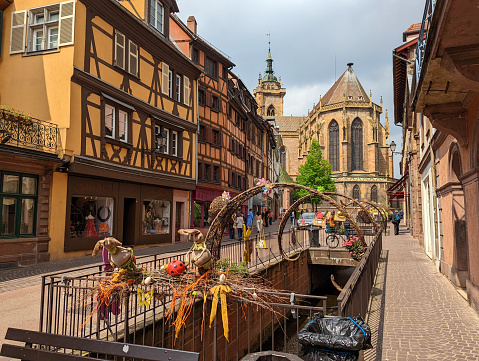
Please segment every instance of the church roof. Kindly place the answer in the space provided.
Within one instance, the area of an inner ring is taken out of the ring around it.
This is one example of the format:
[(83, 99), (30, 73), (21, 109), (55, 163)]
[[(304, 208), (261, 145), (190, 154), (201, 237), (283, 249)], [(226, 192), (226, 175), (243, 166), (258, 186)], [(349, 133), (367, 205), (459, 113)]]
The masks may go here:
[(278, 116), (274, 117), (275, 126), (279, 126), (279, 131), (282, 132), (288, 132), (288, 131), (292, 132), (297, 131), (300, 125), (304, 122), (305, 118), (306, 117), (290, 116)]
[(354, 72), (352, 68), (353, 63), (348, 63), (348, 68), (328, 91), (324, 96), (321, 101), (323, 106), (342, 102), (346, 99), (347, 100), (351, 100), (357, 102), (362, 102), (369, 103), (369, 98), (358, 79)]

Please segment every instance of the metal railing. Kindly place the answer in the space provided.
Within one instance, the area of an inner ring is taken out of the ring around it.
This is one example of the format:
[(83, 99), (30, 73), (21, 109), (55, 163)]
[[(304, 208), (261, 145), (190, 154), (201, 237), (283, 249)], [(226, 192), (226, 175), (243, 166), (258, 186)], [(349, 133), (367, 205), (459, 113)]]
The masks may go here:
[(55, 153), (57, 148), (58, 139), (59, 133), (57, 125), (31, 117), (21, 115), (6, 109), (0, 109), (0, 135), (2, 144), (7, 144), (30, 149), (38, 150), (49, 153)]
[(419, 83), (420, 76), (422, 68), (422, 64), (424, 59), (424, 55), (428, 37), (430, 27), (435, 5), (436, 0), (426, 0), (424, 12), (417, 44), (416, 51), (416, 82)]

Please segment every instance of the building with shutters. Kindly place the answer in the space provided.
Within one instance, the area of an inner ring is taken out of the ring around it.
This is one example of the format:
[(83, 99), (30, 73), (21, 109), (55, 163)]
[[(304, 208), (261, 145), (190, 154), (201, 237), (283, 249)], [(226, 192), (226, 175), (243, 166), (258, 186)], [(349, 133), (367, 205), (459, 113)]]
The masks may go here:
[[(15, 262), (24, 254), (45, 253), (40, 260), (69, 258), (89, 254), (95, 243), (106, 236), (114, 236), (126, 245), (140, 246), (182, 241), (176, 230), (189, 227), (190, 200), (197, 178), (197, 79), (203, 71), (170, 41), (169, 14), (179, 11), (175, 0), (133, 0), (128, 2), (87, 0), (57, 2), (46, 0), (0, 1), (3, 19), (0, 66), (0, 103), (31, 115), (36, 121), (20, 122), (13, 117), (8, 118), (10, 139), (3, 138), (0, 153), (1, 173), (4, 185), (0, 193), (2, 227), (0, 237), (3, 260)], [(24, 143), (34, 142), (34, 137), (46, 137), (44, 124), (51, 124), (56, 132), (53, 150), (45, 151), (45, 145), (33, 151), (25, 149)], [(14, 138), (18, 129), (27, 134), (28, 140)]]
[[(198, 147), (198, 185), (192, 194), (193, 210), (191, 217), (192, 225), (196, 228), (207, 230), (212, 220), (209, 208), (212, 201), (224, 191), (230, 192), (231, 198), (255, 185), (255, 180), (272, 174), (272, 157), (275, 144), (271, 126), (257, 114), (257, 105), (254, 98), (239, 77), (230, 70), (235, 66), (228, 56), (224, 54), (198, 35), (196, 19), (191, 15), (185, 25), (177, 16), (172, 15), (170, 19), (171, 36), (176, 45), (203, 70), (203, 75), (198, 81), (198, 104), (199, 124)], [(249, 208), (259, 209), (263, 204), (273, 208), (273, 202), (252, 201), (243, 203), (241, 212), (247, 212)]]

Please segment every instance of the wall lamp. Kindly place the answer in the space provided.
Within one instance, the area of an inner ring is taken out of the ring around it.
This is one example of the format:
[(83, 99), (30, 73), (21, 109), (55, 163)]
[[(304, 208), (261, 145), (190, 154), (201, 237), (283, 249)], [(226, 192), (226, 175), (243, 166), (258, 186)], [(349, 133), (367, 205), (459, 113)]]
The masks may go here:
[(396, 148), (396, 143), (393, 141), (391, 141), (390, 145), (390, 149), (393, 154), (403, 154), (400, 152), (395, 152)]
[(156, 134), (156, 138), (155, 147), (151, 149), (142, 149), (142, 155), (150, 155), (156, 153), (163, 153), (165, 148), (167, 144), (167, 140), (168, 136), (166, 131), (164, 130)]

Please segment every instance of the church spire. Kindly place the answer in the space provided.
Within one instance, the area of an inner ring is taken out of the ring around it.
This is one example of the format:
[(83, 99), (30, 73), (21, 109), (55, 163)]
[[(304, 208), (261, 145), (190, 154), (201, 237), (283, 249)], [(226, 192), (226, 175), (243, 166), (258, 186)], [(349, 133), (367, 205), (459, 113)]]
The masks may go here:
[(270, 35), (268, 32), (267, 36), (269, 37), (268, 46), (268, 56), (266, 60), (267, 65), (266, 68), (265, 74), (267, 74), (263, 77), (263, 81), (273, 81), (277, 82), (279, 80), (272, 74), (274, 74), (273, 67), (273, 60), (271, 55), (270, 42)]

